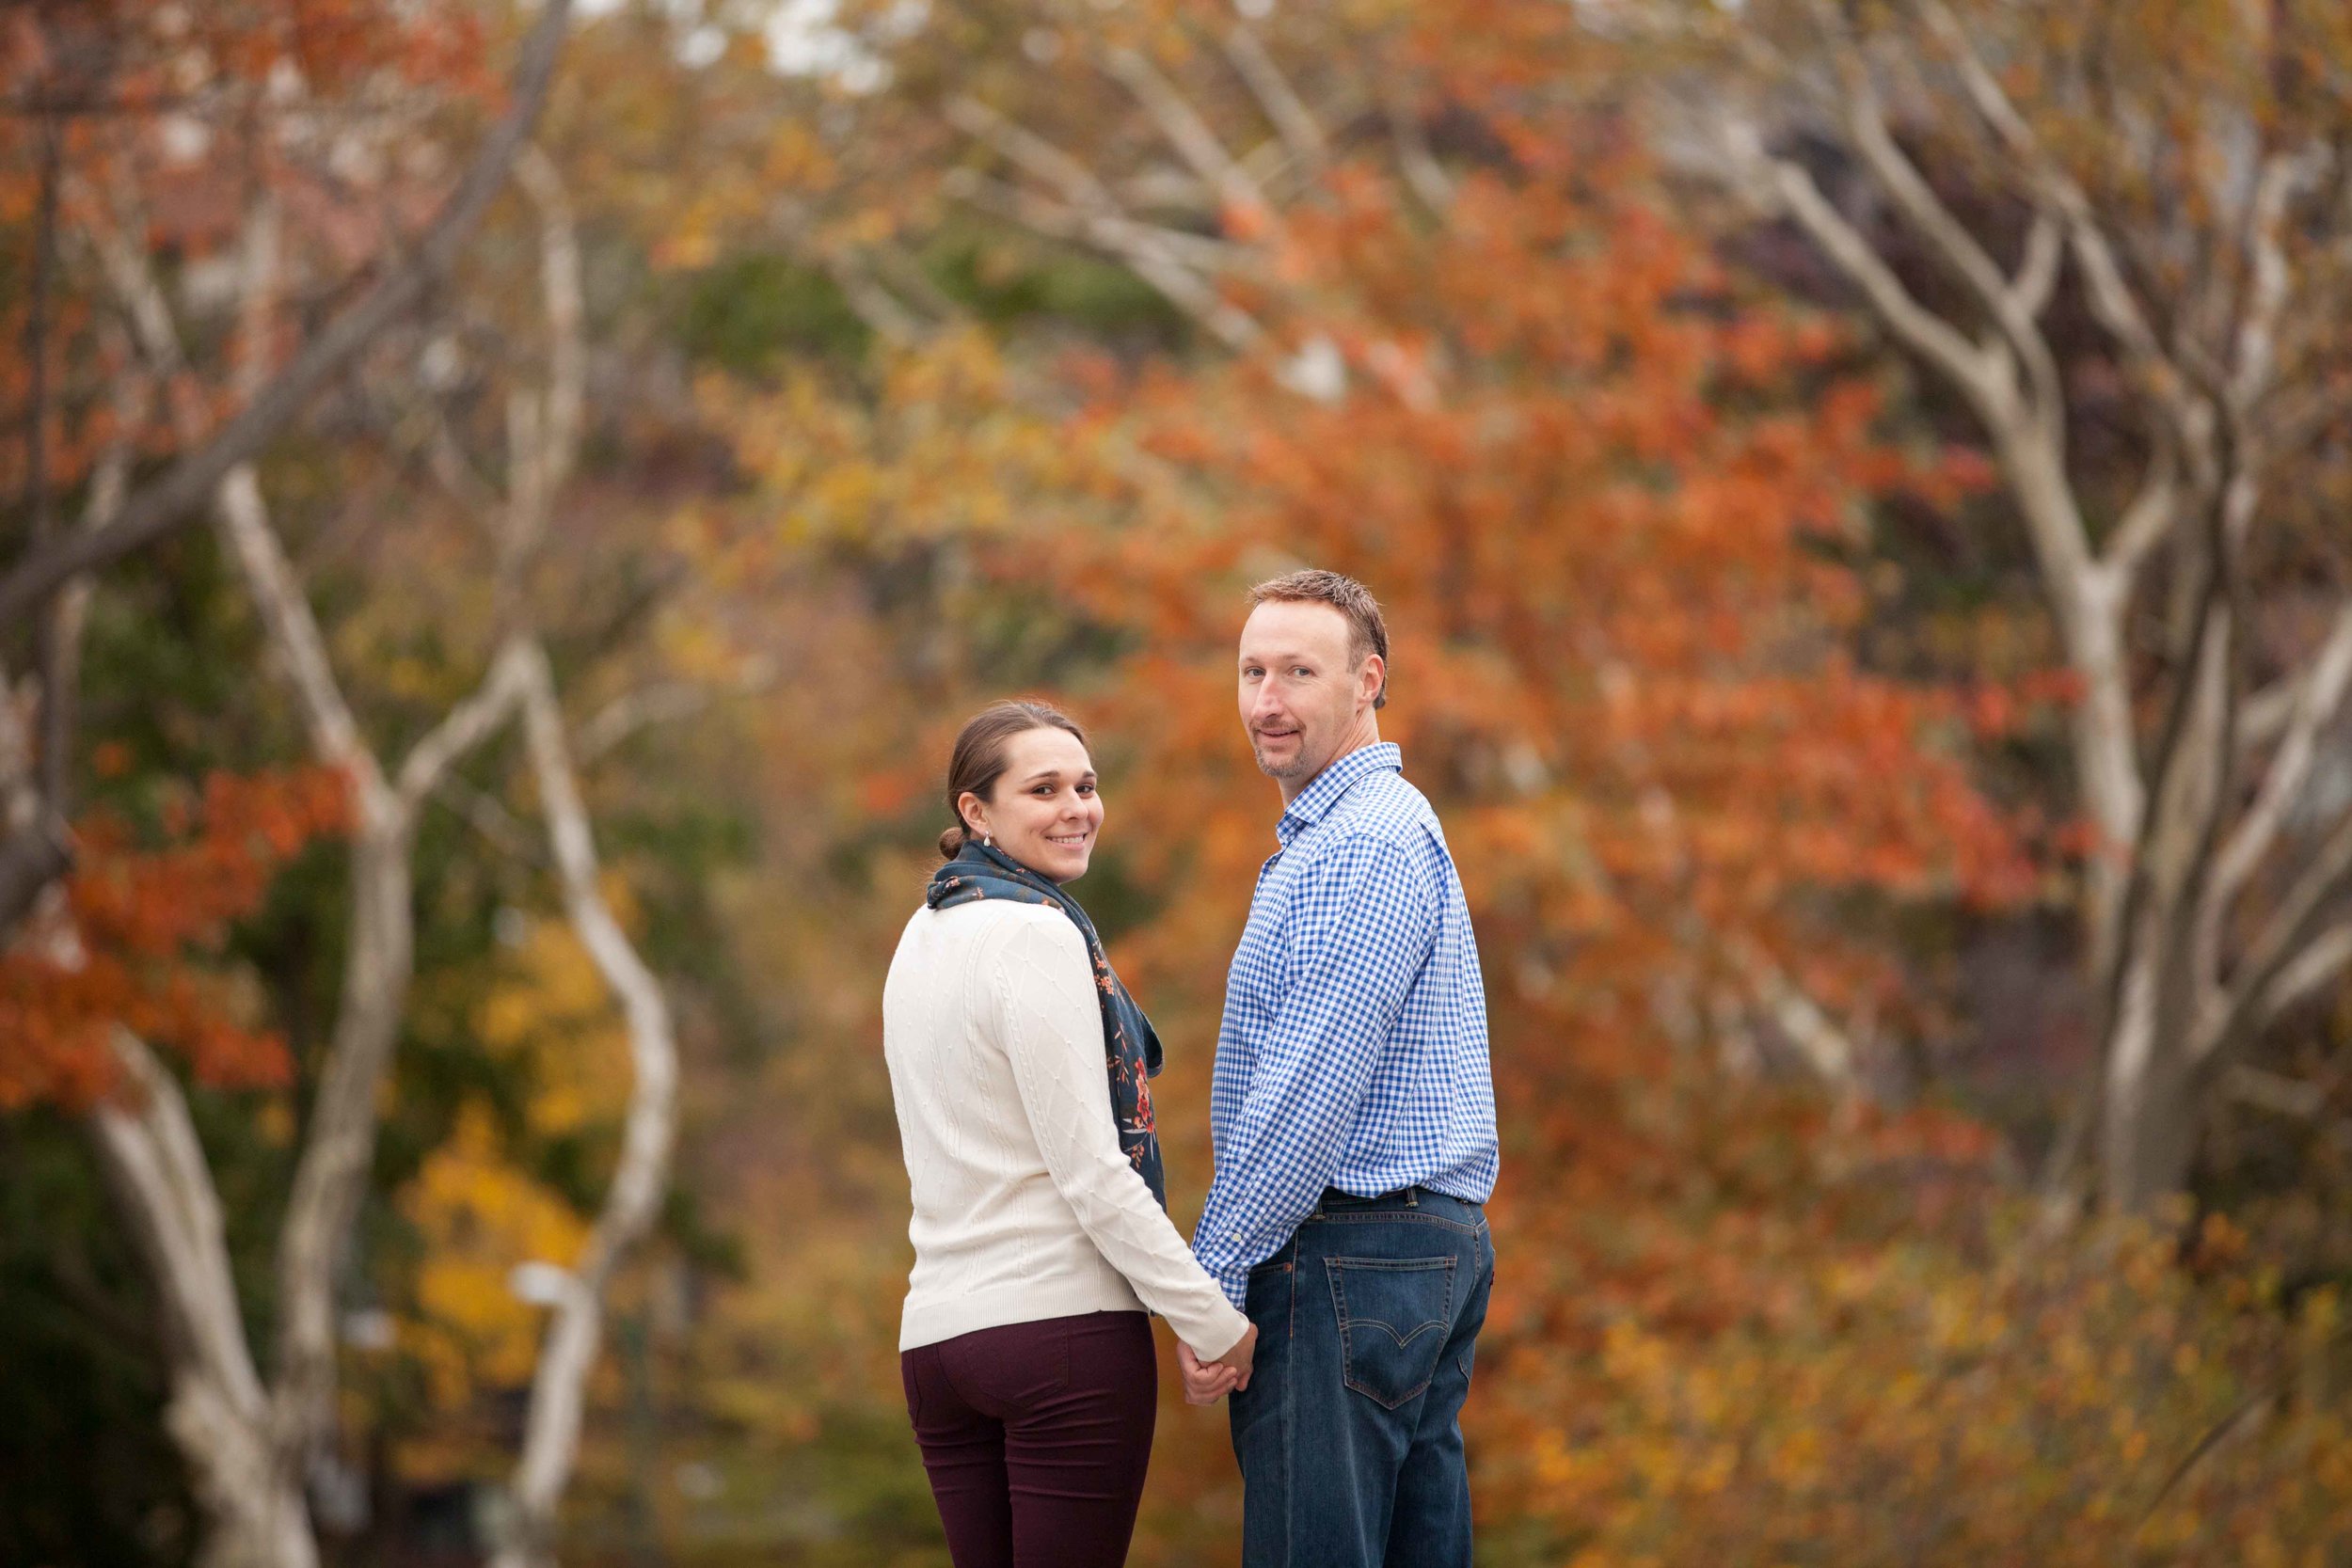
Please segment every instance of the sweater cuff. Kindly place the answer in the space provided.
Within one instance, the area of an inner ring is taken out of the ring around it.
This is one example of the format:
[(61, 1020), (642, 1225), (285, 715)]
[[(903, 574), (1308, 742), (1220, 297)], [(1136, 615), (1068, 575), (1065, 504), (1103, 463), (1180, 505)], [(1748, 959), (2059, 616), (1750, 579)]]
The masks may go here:
[(1236, 1347), (1251, 1326), (1250, 1322), (1237, 1305), (1215, 1315), (1195, 1328), (1201, 1339), (1180, 1335), (1201, 1361), (1217, 1360)]

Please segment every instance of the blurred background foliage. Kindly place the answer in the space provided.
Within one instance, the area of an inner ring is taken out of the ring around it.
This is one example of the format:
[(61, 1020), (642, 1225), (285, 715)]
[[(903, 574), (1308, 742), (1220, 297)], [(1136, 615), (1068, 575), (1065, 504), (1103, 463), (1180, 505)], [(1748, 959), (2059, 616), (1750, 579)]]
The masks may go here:
[[(1469, 1418), (1482, 1564), (2344, 1563), (2352, 1531), (2343, 1290), (2352, 1266), (2343, 986), (2302, 997), (2201, 1101), (2187, 1178), (2158, 1202), (2062, 1213), (2064, 1131), (2102, 1070), (2099, 962), (2083, 920), (2100, 847), (2068, 736), (2083, 696), (1985, 434), (1784, 217), (1762, 219), (1690, 157), (1648, 95), (1704, 107), (1804, 47), (1759, 6), (1732, 40), (1541, 1), (606, 2), (579, 16), (539, 137), (577, 224), (589, 353), (583, 452), (527, 593), (567, 694), (612, 903), (677, 1010), (684, 1129), (657, 1240), (619, 1275), (558, 1551), (575, 1564), (944, 1564), (895, 1373), (906, 1196), (879, 1047), (880, 976), (931, 863), (946, 740), (987, 698), (1044, 693), (1090, 725), (1109, 816), (1081, 894), (1165, 1037), (1171, 1207), (1187, 1228), (1208, 1183), (1208, 1057), (1229, 955), (1278, 806), (1234, 730), (1227, 659), (1248, 582), (1307, 562), (1360, 576), (1387, 604), (1396, 646), (1385, 730), (1444, 816), (1481, 935), (1503, 1126), (1499, 1285)], [(204, 1513), (169, 1439), (152, 1297), (78, 1127), (103, 1081), (87, 1031), (129, 1015), (169, 1044), (217, 1182), (246, 1322), (272, 1320), (271, 1252), (349, 941), (343, 820), (300, 774), (301, 724), (218, 540), (199, 529), (108, 573), (87, 624), (78, 753), (89, 888), (118, 890), (119, 985), (69, 990), (23, 950), (0, 979), (0, 1562), (179, 1565), (203, 1557)], [(621, 1138), (628, 1039), (532, 834), (520, 743), (503, 736), (462, 762), (422, 817), (414, 851), (417, 965), (344, 1269), (335, 1463), (309, 1490), (325, 1559), (352, 1565), (473, 1562), (490, 1536), (546, 1316), (515, 1272), (578, 1254)], [(502, 203), (422, 325), (348, 377), (269, 454), (262, 479), (356, 706), (410, 740), (475, 683), (509, 611), (403, 400), (452, 341), (460, 427), (497, 430), (537, 286), (529, 214)], [(430, 90), (411, 127), (464, 121), (527, 10), (254, 0), (198, 30), (185, 7), (112, 16), (164, 61), (208, 51), (330, 108)], [(233, 181), (173, 127), (249, 101), (223, 89), (210, 106), (75, 123), (68, 151), (144, 182), (167, 287), (193, 299), (233, 236)], [(2280, 521), (2245, 565), (2260, 657), (2295, 668), (2343, 559), (2340, 452), (2280, 483)], [(1168, 1397), (1135, 1562), (1232, 1562), (1241, 1504), (1222, 1419)], [(2126, 373), (2075, 280), (2049, 319), (2103, 534), (2143, 455), (2113, 389)], [(2118, 6), (2100, 35), (1985, 4), (2013, 92), (2090, 59), (2158, 103), (2234, 89), (2141, 47)], [(69, 511), (88, 501), (114, 383), (108, 305), (68, 245), (56, 484)], [(2010, 255), (2027, 225), (1979, 144), (1924, 113), (1902, 128), (1950, 204)], [(2352, 52), (2289, 5), (2275, 64), (2328, 147)], [(15, 117), (1, 218), (11, 335), (25, 323), (35, 128)], [(2151, 5), (2173, 41), (2235, 38), (2222, 9)], [(2352, 746), (2324, 731), (2311, 797), (2352, 799)], [(1795, 138), (1827, 183), (1857, 179), (1827, 138)], [(2294, 365), (2324, 403), (2344, 382), (2312, 346)], [(1956, 286), (1887, 241), (1922, 300)], [(129, 420), (147, 466), (168, 447), (152, 408)], [(2316, 854), (2327, 807), (2312, 805), (2284, 854)], [(2143, 618), (2184, 612), (2178, 572)]]

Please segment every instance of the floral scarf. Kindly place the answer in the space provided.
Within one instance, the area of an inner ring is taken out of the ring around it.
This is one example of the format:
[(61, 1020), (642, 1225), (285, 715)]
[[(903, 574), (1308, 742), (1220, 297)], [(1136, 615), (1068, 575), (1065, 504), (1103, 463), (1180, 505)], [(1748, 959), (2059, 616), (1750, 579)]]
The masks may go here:
[(1110, 966), (1095, 928), (1082, 908), (1064, 890), (990, 846), (968, 842), (958, 855), (933, 873), (926, 901), (932, 910), (950, 908), (977, 899), (1000, 898), (1059, 909), (1077, 927), (1086, 942), (1104, 1025), (1106, 1068), (1119, 1144), (1162, 1206), (1166, 1204), (1165, 1179), (1148, 1079), (1161, 1072), (1163, 1050), (1152, 1024)]

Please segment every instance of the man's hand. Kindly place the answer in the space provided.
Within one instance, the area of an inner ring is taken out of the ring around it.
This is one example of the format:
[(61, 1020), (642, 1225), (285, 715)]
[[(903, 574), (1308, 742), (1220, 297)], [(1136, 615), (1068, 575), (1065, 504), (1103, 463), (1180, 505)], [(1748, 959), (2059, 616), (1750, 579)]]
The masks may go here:
[(1211, 1404), (1237, 1386), (1237, 1376), (1232, 1369), (1216, 1362), (1201, 1363), (1190, 1347), (1180, 1339), (1177, 1344), (1177, 1357), (1184, 1386), (1186, 1402), (1195, 1406)]
[(1217, 1360), (1202, 1364), (1189, 1346), (1179, 1340), (1177, 1346), (1178, 1362), (1184, 1378), (1187, 1403), (1204, 1406), (1235, 1390), (1248, 1388), (1253, 1366), (1259, 1329), (1252, 1323), (1239, 1341)]
[(1254, 1361), (1254, 1352), (1259, 1339), (1259, 1330), (1253, 1323), (1239, 1341), (1213, 1365), (1232, 1371), (1235, 1376), (1234, 1389), (1247, 1390), (1251, 1380)]

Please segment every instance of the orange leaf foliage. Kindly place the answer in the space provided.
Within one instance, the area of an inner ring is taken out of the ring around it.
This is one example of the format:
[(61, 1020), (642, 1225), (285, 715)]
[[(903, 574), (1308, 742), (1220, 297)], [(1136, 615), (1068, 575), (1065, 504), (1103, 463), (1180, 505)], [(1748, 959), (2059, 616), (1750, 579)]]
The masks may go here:
[(202, 965), (202, 956), (219, 951), (232, 923), (259, 909), (278, 870), (316, 838), (345, 830), (349, 794), (340, 771), (306, 767), (250, 775), (212, 774), (196, 800), (177, 800), (163, 813), (168, 843), (144, 847), (130, 824), (115, 814), (94, 813), (79, 825), (80, 859), (61, 914), (41, 921), (0, 958), (0, 1110), (43, 1101), (81, 1109), (104, 1093), (112, 1082), (107, 1032), (117, 1024), (183, 1050), (199, 1080), (222, 1086), (251, 1087), (282, 1084), (288, 1068), (282, 1038), (242, 1019), (226, 976)]
[[(14, 8), (0, 29), (0, 87), (23, 111), (0, 117), (0, 222), (15, 255), (32, 256), (43, 137), (58, 136), (58, 235), (113, 232), (128, 219), (130, 245), (148, 253), (159, 281), (233, 245), (258, 181), (274, 192), (286, 216), (286, 245), (304, 264), (336, 277), (360, 274), (381, 262), (401, 225), (412, 230), (437, 199), (454, 162), (431, 145), (441, 124), (497, 103), (503, 90), (480, 7), (434, 0), (208, 0), (195, 5), (101, 0), (67, 7)], [(162, 419), (122, 430), (119, 389), (135, 370), (86, 245), (62, 246), (46, 320), (46, 478), (59, 495), (87, 478), (99, 452), (119, 439), (136, 456), (161, 455), (176, 445)], [(237, 402), (202, 342), (191, 341), (192, 362), (171, 381), (169, 399), (192, 404), (208, 425), (234, 411)], [(13, 429), (24, 418), (33, 364), (26, 354), (0, 356), (0, 413)], [(25, 343), (31, 295), (20, 280), (0, 304), (0, 332), (12, 346)], [(25, 482), (24, 442), (0, 442), (0, 491), (14, 494)], [(290, 309), (259, 348), (267, 359), (288, 353), (300, 332)], [(48, 100), (77, 108), (47, 124), (30, 106)]]
[[(1872, 502), (1904, 489), (1935, 505), (1976, 482), (1969, 465), (1887, 445), (1879, 387), (1840, 368), (1846, 345), (1825, 323), (1752, 296), (1673, 220), (1632, 155), (1567, 135), (1524, 141), (1522, 171), (1467, 179), (1440, 227), (1417, 222), (1391, 180), (1347, 171), (1271, 241), (1279, 261), (1248, 300), (1273, 342), (1241, 362), (1107, 382), (1080, 426), (1105, 452), (1136, 447), (1127, 525), (1089, 531), (1050, 516), (1034, 547), (1005, 550), (1008, 576), (1057, 582), (1136, 649), (1105, 689), (1074, 694), (1101, 736), (1115, 842), (1159, 912), (1124, 942), (1120, 960), (1196, 1039), (1212, 1025), (1213, 989), (1278, 809), (1236, 732), (1230, 662), (1247, 581), (1303, 563), (1348, 571), (1379, 593), (1391, 617), (1392, 704), (1380, 721), (1444, 816), (1485, 953), (1506, 1156), (1494, 1218), (1506, 1264), (1494, 1307), (1481, 1421), (1493, 1505), (1543, 1519), (1558, 1478), (1520, 1457), (1602, 1437), (1567, 1420), (1590, 1402), (1630, 1421), (1643, 1405), (1595, 1374), (1629, 1323), (1651, 1342), (1717, 1348), (1741, 1328), (1800, 1312), (1831, 1262), (1881, 1256), (1889, 1235), (1973, 1208), (1986, 1196), (1993, 1138), (1973, 1122), (1930, 1111), (1880, 1119), (1754, 1084), (1726, 1094), (1720, 1064), (1773, 1023), (1762, 987), (1785, 976), (1831, 1011), (1920, 1027), (1926, 1006), (1877, 911), (1911, 905), (1993, 909), (2035, 897), (2045, 852), (2036, 822), (2001, 809), (1975, 785), (1971, 747), (2058, 692), (1931, 686), (1864, 667), (1851, 650), (1870, 606), (1851, 541)], [(1225, 1482), (1183, 1463), (1163, 1471), (1167, 1497), (1212, 1507)], [(1203, 1099), (1197, 1060), (1170, 1102)], [(1550, 1512), (1570, 1539), (1592, 1518)]]
[[(1868, 603), (1845, 541), (1868, 502), (1896, 489), (1948, 490), (1955, 474), (1882, 442), (1878, 388), (1838, 371), (1839, 338), (1822, 323), (1748, 297), (1644, 189), (1644, 170), (1623, 152), (1551, 152), (1528, 175), (1471, 179), (1438, 231), (1416, 225), (1389, 181), (1349, 172), (1278, 242), (1285, 284), (1251, 303), (1278, 325), (1276, 347), (1239, 364), (1108, 388), (1127, 403), (1082, 420), (1106, 447), (1127, 438), (1159, 461), (1133, 491), (1134, 525), (1076, 538), (1062, 519), (1009, 570), (1057, 581), (1141, 649), (1116, 688), (1083, 704), (1139, 753), (1114, 777), (1136, 821), (1191, 821), (1218, 801), (1216, 825), (1137, 846), (1146, 876), (1219, 891), (1245, 888), (1267, 846), (1263, 810), (1228, 825), (1224, 801), (1262, 807), (1220, 680), (1247, 579), (1306, 562), (1352, 572), (1375, 587), (1391, 613), (1393, 705), (1382, 723), (1440, 805), (1476, 900), (1482, 942), (1517, 961), (1498, 976), (1497, 1010), (1553, 1040), (1573, 1018), (1580, 1052), (1649, 1053), (1659, 1036), (1640, 1021), (1661, 976), (1693, 990), (1745, 984), (1754, 958), (1805, 974), (1841, 1006), (1893, 989), (1886, 968), (1820, 918), (1825, 900), (1865, 897), (2001, 905), (2031, 895), (2037, 870), (2030, 827), (1986, 800), (1970, 780), (1970, 731), (2010, 722), (2039, 693), (1927, 687), (1860, 667), (1847, 649)], [(1316, 355), (1343, 369), (1308, 395), (1299, 368)]]

